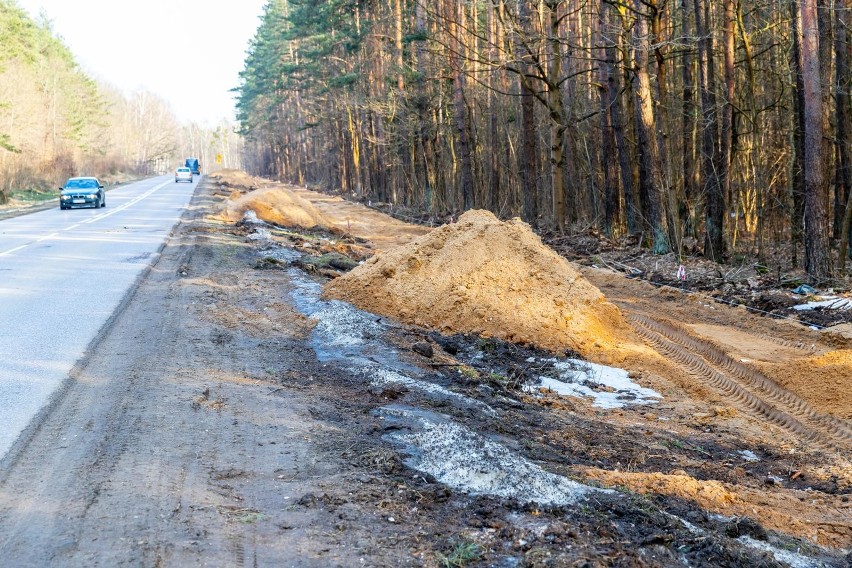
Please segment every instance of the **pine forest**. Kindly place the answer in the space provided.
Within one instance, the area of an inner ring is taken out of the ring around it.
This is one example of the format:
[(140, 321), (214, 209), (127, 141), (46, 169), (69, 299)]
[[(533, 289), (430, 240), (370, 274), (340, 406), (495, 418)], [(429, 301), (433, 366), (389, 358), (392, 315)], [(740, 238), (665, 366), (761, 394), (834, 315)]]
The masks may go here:
[(657, 254), (700, 250), (709, 259), (725, 262), (737, 255), (803, 268), (816, 283), (845, 274), (852, 212), (850, 154), (850, 0), (299, 0), (270, 0), (249, 51), (238, 92), (239, 119), (247, 144), (246, 165), (253, 173), (309, 185), (444, 218), (472, 208), (485, 208), (504, 218), (519, 216), (542, 231), (596, 230), (611, 238), (632, 236)]

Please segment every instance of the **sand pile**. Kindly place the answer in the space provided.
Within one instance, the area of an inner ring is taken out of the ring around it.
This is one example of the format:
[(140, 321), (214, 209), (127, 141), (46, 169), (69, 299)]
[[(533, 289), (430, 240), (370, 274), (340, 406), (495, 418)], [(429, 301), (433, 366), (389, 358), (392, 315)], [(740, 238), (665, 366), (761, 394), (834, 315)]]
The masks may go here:
[(283, 227), (294, 227), (311, 228), (319, 226), (327, 228), (332, 226), (331, 222), (310, 203), (282, 187), (268, 187), (242, 194), (235, 192), (225, 204), (225, 217), (232, 222), (242, 219), (246, 211), (250, 210), (254, 211), (259, 219)]
[(841, 419), (852, 420), (852, 383), (849, 379), (852, 375), (852, 349), (842, 349), (798, 360), (788, 360), (781, 363), (765, 363), (758, 366), (778, 384), (796, 394), (818, 410)]
[(324, 291), (327, 296), (348, 301), (365, 310), (394, 318), (407, 323), (434, 328), (444, 333), (471, 332), (559, 352), (571, 349), (586, 357), (606, 361), (628, 336), (627, 326), (618, 310), (568, 262), (543, 244), (527, 225), (519, 220), (503, 222), (487, 211), (469, 211), (460, 217), (459, 222), (440, 227), (408, 244), (388, 250), (372, 258), (348, 274), (329, 283)]
[(260, 187), (262, 181), (255, 178), (244, 171), (235, 169), (223, 169), (212, 173), (208, 175), (219, 183), (226, 186), (245, 191), (249, 191)]

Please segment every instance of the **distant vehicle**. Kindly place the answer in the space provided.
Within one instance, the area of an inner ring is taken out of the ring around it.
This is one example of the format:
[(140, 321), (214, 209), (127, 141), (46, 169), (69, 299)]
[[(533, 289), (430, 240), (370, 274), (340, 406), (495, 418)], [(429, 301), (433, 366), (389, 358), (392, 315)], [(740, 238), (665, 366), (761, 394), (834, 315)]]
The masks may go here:
[(187, 158), (185, 162), (185, 166), (189, 168), (194, 175), (200, 175), (200, 164), (198, 158)]
[(105, 193), (103, 184), (95, 177), (74, 177), (67, 180), (64, 186), (60, 188), (60, 209), (68, 209), (82, 207), (92, 207), (94, 208), (105, 207)]
[(180, 181), (186, 181), (192, 183), (193, 181), (193, 173), (189, 167), (178, 167), (175, 172), (175, 183), (178, 183)]

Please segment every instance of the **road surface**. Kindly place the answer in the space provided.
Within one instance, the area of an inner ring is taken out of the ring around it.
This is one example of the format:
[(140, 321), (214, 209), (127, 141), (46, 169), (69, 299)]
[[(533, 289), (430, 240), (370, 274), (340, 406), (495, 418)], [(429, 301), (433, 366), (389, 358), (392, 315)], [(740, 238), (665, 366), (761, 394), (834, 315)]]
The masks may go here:
[(169, 175), (139, 181), (106, 193), (107, 208), (63, 210), (56, 208), (0, 222), (0, 354), (0, 409), (0, 459), (62, 384), (75, 364), (85, 355), (88, 346), (108, 321), (141, 273), (148, 267), (189, 202), (196, 185), (176, 184)]

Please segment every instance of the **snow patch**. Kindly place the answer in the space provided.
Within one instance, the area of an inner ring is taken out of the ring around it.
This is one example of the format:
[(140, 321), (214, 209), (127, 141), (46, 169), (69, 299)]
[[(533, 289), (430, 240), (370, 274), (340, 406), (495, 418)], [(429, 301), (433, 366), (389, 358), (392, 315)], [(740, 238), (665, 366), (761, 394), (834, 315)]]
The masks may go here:
[(320, 361), (346, 364), (351, 373), (368, 378), (373, 385), (402, 384), (410, 389), (461, 402), (465, 408), (475, 408), (495, 417), (497, 412), (488, 405), (430, 382), (416, 378), (422, 372), (416, 367), (403, 363), (396, 350), (380, 340), (386, 329), (381, 317), (360, 310), (348, 303), (337, 300), (321, 300), (321, 285), (305, 278), (299, 270), (291, 270), (289, 274), (293, 285), (291, 296), (298, 311), (318, 321), (311, 335), (311, 344)]
[(385, 419), (409, 428), (388, 434), (387, 438), (406, 447), (412, 455), (404, 461), (406, 465), (417, 471), (431, 475), (439, 482), (460, 491), (476, 495), (491, 495), (504, 498), (513, 498), (523, 503), (536, 503), (544, 505), (565, 505), (574, 503), (592, 491), (611, 492), (585, 485), (546, 471), (506, 448), (441, 415), (399, 407), (386, 407), (380, 412)]
[(794, 552), (775, 547), (765, 542), (759, 541), (747, 536), (740, 536), (737, 540), (745, 545), (758, 550), (772, 554), (776, 561), (786, 563), (792, 568), (827, 568), (827, 564)]
[(371, 378), (371, 384), (378, 386), (392, 384), (399, 384), (409, 388), (458, 400), (466, 405), (480, 408), (489, 415), (496, 416), (496, 411), (487, 405), (479, 401), (449, 390), (439, 385), (409, 377), (391, 369), (368, 367), (360, 370), (365, 374)]
[(533, 392), (541, 388), (549, 389), (562, 396), (589, 397), (594, 399), (593, 406), (606, 409), (621, 408), (629, 404), (651, 404), (659, 402), (662, 396), (654, 390), (642, 387), (630, 379), (627, 370), (597, 364), (576, 359), (569, 359), (564, 361), (552, 360), (553, 366), (559, 373), (559, 379), (545, 376), (539, 377), (540, 384), (526, 387), (528, 391)]
[(753, 451), (749, 450), (741, 450), (737, 452), (745, 461), (751, 462), (757, 462), (761, 460)]
[(823, 297), (823, 299), (819, 301), (814, 301), (793, 306), (793, 309), (799, 311), (809, 311), (819, 308), (823, 308), (827, 310), (838, 310), (843, 311), (852, 309), (852, 299), (831, 296), (829, 297)]

